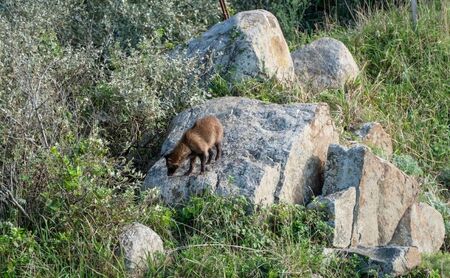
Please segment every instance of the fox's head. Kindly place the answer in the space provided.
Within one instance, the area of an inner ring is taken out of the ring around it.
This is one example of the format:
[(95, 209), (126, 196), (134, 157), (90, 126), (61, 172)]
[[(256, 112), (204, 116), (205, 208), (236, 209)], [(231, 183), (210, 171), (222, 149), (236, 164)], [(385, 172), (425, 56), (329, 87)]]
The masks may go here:
[(168, 155), (165, 155), (167, 171), (167, 175), (169, 176), (173, 176), (176, 171), (179, 167), (180, 165), (178, 161), (175, 161), (175, 160), (171, 154), (166, 154)]

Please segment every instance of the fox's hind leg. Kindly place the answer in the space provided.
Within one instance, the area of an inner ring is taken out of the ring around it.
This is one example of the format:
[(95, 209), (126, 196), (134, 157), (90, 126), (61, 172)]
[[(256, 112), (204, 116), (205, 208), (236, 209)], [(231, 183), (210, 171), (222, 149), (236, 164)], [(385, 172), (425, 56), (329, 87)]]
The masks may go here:
[(212, 149), (212, 148), (208, 150), (209, 155), (208, 160), (206, 164), (210, 164), (214, 153)]
[(205, 170), (205, 164), (206, 160), (207, 152), (203, 152), (205, 153), (200, 154), (201, 166), (201, 170), (200, 174), (204, 174)]
[(220, 141), (219, 143), (217, 143), (215, 144), (216, 150), (217, 151), (215, 159), (216, 161), (220, 158), (222, 154), (222, 149)]

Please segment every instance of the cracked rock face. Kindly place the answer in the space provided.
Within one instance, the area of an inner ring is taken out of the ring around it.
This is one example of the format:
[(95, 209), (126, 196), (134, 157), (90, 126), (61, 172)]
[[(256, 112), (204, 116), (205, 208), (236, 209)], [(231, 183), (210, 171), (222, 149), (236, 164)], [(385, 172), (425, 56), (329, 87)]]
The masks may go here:
[(358, 146), (347, 149), (338, 145), (330, 145), (328, 154), (323, 191), (324, 196), (354, 187), (356, 191), (356, 201), (353, 216), (352, 234), (349, 246), (363, 246), (368, 247), (386, 245), (391, 241), (398, 224), (409, 207), (416, 202), (418, 191), (418, 185), (416, 181), (402, 172), (392, 164), (374, 155), (365, 146)]
[(315, 92), (319, 92), (326, 89), (340, 89), (348, 80), (356, 78), (359, 73), (359, 69), (350, 52), (342, 42), (332, 38), (322, 38), (302, 47), (291, 54), (294, 63), (295, 75), (302, 86)]
[(444, 242), (445, 232), (445, 227), (442, 215), (434, 208), (424, 203), (418, 203), (410, 206), (403, 216), (396, 230), (391, 243), (392, 244), (407, 246), (417, 246), (420, 253), (432, 253), (438, 251)]
[(207, 115), (215, 115), (221, 122), (224, 128), (223, 153), (222, 158), (208, 166), (205, 175), (199, 175), (200, 162), (198, 158), (193, 174), (189, 177), (182, 176), (188, 166), (187, 160), (173, 177), (168, 177), (164, 158), (157, 161), (148, 172), (144, 184), (144, 188), (159, 188), (163, 199), (168, 203), (173, 204), (184, 201), (190, 196), (207, 191), (220, 195), (243, 195), (256, 204), (271, 204), (277, 201), (289, 203), (303, 203), (321, 191), (323, 166), (329, 144), (338, 142), (338, 137), (329, 114), (329, 107), (325, 104), (292, 104), (286, 105), (268, 104), (255, 100), (233, 97), (212, 99), (204, 104), (182, 112), (171, 122), (171, 130), (161, 149), (161, 156), (171, 151), (186, 129), (190, 128), (197, 119)]
[(225, 74), (234, 81), (240, 81), (247, 78), (259, 77), (266, 78), (274, 78), (282, 82), (294, 80), (294, 68), (287, 44), (285, 40), (277, 19), (274, 15), (267, 11), (263, 10), (253, 10), (238, 13), (234, 16), (223, 22), (216, 24), (201, 36), (188, 42), (187, 53), (187, 57), (191, 58), (196, 57), (202, 58), (206, 60), (211, 59), (216, 69)]

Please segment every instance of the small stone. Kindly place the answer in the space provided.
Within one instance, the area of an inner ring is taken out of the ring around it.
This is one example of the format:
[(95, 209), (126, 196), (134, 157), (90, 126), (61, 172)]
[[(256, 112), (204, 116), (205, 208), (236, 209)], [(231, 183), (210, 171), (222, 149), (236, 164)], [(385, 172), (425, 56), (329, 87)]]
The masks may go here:
[(153, 230), (146, 226), (136, 222), (125, 227), (119, 238), (120, 247), (125, 260), (125, 266), (131, 277), (142, 277), (147, 269), (147, 262), (149, 257), (153, 258), (154, 254), (158, 252), (164, 252), (162, 239)]
[(363, 144), (367, 145), (372, 148), (375, 148), (382, 151), (383, 156), (384, 156), (389, 160), (391, 159), (393, 152), (392, 140), (390, 135), (384, 130), (380, 123), (374, 122), (370, 122), (362, 125), (360, 129), (354, 132), (359, 138)]

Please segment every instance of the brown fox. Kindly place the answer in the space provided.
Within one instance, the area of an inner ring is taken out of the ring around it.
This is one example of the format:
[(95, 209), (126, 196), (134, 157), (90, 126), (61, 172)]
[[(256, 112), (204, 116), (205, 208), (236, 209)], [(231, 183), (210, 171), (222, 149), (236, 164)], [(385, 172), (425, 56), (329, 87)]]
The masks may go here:
[[(172, 176), (188, 157), (190, 160), (190, 165), (188, 171), (183, 175), (188, 176), (192, 173), (196, 158), (199, 157), (201, 161), (201, 174), (205, 173), (205, 163), (210, 165), (213, 154), (212, 146), (216, 146), (216, 155), (215, 160), (219, 159), (222, 152), (221, 145), (223, 138), (223, 127), (219, 120), (214, 116), (207, 116), (197, 120), (193, 126), (185, 132), (174, 148), (169, 154), (165, 155), (168, 176)], [(208, 161), (206, 162), (206, 157), (209, 155)]]

